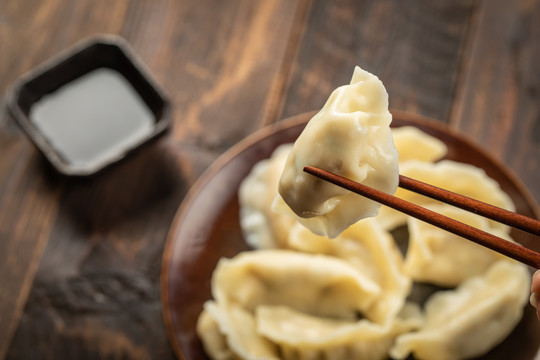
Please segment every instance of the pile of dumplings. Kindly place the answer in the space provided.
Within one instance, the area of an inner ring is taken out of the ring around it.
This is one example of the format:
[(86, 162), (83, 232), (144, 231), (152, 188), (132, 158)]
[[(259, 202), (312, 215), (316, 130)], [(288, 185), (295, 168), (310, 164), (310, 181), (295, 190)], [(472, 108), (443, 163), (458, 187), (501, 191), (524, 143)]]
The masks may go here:
[[(278, 184), (293, 144), (286, 144), (277, 148), (270, 158), (257, 163), (239, 189), (241, 227), (246, 241), (253, 249), (229, 259), (221, 258), (213, 274), (211, 285), (213, 299), (206, 302), (197, 322), (197, 333), (209, 357), (213, 359), (305, 360), (318, 359), (344, 360), (359, 359), (422, 359), (455, 360), (481, 356), (505, 339), (519, 322), (529, 294), (530, 274), (524, 265), (466, 240), (383, 206), (376, 216), (358, 220), (334, 237), (314, 233), (296, 218), (271, 210), (278, 193)], [(392, 129), (391, 136), (399, 154), (399, 173), (513, 211), (513, 202), (484, 171), (473, 166), (444, 159), (447, 152), (445, 144), (412, 126)], [(508, 227), (398, 188), (395, 195), (511, 241)], [(415, 284), (429, 284), (437, 289), (421, 304), (412, 300), (411, 293)], [(406, 227), (408, 231), (408, 247), (400, 250), (391, 232)]]
[[(376, 217), (360, 220), (335, 238), (316, 235), (292, 218), (272, 211), (271, 204), (277, 193), (277, 184), (291, 145), (287, 144), (276, 149), (271, 157), (258, 163), (240, 187), (241, 224), (247, 241), (253, 250), (219, 262), (212, 279), (213, 300), (207, 302), (197, 324), (197, 331), (209, 356), (214, 360), (236, 359), (405, 359), (411, 354), (418, 359), (464, 359), (483, 355), (506, 338), (520, 320), (530, 284), (530, 276), (525, 266), (490, 250), (383, 206)], [(412, 126), (393, 129), (394, 142), (400, 154), (400, 170), (402, 174), (514, 211), (512, 200), (482, 170), (469, 165), (441, 159), (447, 154), (445, 144)], [(438, 212), (510, 240), (509, 229), (505, 226), (399, 189), (397, 196), (419, 203)], [(442, 289), (430, 296), (423, 306), (407, 300), (414, 282), (434, 284)], [(389, 231), (404, 225), (409, 229), (409, 244), (404, 256)]]

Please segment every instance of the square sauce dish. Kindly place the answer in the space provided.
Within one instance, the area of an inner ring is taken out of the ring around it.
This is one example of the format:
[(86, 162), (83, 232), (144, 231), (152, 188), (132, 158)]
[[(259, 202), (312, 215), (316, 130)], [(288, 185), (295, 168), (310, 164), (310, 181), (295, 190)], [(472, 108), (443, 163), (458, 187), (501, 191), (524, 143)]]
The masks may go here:
[(136, 149), (165, 132), (171, 126), (169, 101), (165, 91), (157, 84), (148, 71), (121, 37), (110, 35), (100, 35), (84, 40), (22, 76), (14, 86), (8, 106), (18, 123), (54, 167), (64, 175), (85, 176), (95, 173), (123, 158)]

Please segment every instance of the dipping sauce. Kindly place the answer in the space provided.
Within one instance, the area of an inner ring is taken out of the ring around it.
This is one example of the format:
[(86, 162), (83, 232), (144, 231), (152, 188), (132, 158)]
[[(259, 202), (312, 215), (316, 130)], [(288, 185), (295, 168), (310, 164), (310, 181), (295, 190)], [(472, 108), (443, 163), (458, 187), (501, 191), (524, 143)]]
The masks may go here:
[(80, 77), (45, 96), (32, 106), (29, 116), (30, 120), (41, 132), (52, 146), (74, 169), (90, 171), (121, 156), (128, 150), (135, 146), (152, 132), (156, 120), (149, 108), (140, 96), (122, 74), (109, 68), (98, 68)]

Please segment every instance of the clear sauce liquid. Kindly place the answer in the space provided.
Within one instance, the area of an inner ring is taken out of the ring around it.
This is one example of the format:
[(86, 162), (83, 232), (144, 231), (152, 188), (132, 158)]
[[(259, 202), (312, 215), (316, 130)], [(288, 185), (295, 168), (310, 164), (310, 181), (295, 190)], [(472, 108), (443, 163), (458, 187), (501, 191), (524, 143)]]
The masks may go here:
[(63, 86), (54, 92), (44, 97), (31, 108), (30, 119), (48, 140), (52, 147), (75, 169), (89, 171), (120, 156), (128, 149), (134, 146), (152, 131), (155, 120), (150, 110), (128, 81), (119, 72), (106, 68), (98, 68)]

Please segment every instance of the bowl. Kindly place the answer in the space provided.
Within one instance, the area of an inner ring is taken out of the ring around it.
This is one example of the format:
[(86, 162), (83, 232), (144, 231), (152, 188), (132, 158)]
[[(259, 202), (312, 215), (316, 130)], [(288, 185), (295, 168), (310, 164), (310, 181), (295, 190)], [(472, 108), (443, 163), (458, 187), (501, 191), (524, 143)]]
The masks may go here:
[[(269, 157), (275, 148), (281, 144), (294, 141), (314, 113), (307, 113), (290, 118), (270, 127), (264, 128), (239, 143), (219, 158), (194, 185), (183, 201), (171, 226), (163, 256), (161, 280), (161, 291), (164, 317), (170, 341), (177, 356), (184, 360), (199, 360), (208, 359), (195, 332), (196, 323), (204, 302), (211, 298), (210, 280), (213, 270), (221, 257), (231, 257), (242, 251), (250, 250), (243, 239), (239, 221), (238, 187), (258, 161)], [(443, 141), (448, 147), (447, 159), (471, 164), (484, 169), (489, 176), (499, 182), (500, 186), (514, 201), (518, 213), (538, 219), (538, 206), (525, 187), (510, 171), (481, 148), (458, 133), (435, 121), (407, 113), (393, 111), (393, 127), (412, 125)], [(532, 359), (538, 352), (540, 345), (540, 326), (533, 307), (526, 305), (523, 318), (508, 338), (480, 359)], [(520, 231), (513, 231), (512, 236), (518, 242), (536, 251), (540, 251), (540, 244), (534, 236)]]
[(99, 35), (83, 40), (20, 77), (13, 86), (8, 104), (12, 114), (31, 140), (58, 171), (66, 175), (84, 176), (93, 174), (125, 157), (131, 152), (164, 132), (170, 127), (170, 105), (165, 91), (156, 82), (125, 40), (118, 36), (110, 35)]

